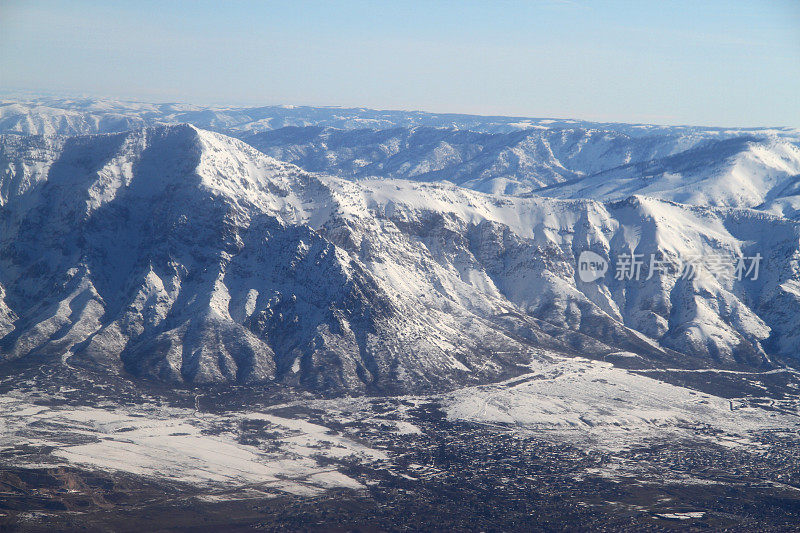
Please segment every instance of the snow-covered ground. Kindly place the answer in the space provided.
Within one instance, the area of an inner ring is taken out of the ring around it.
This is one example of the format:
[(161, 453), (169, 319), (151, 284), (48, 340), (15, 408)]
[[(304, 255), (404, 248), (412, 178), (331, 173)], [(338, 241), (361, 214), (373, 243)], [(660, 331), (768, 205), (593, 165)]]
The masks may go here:
[[(359, 398), (295, 401), (277, 405), (216, 413), (173, 407), (148, 399), (137, 405), (117, 405), (109, 395), (96, 406), (71, 405), (62, 394), (48, 395), (58, 405), (43, 405), (44, 394), (33, 389), (15, 391), (0, 398), (0, 461), (12, 458), (14, 467), (53, 468), (60, 465), (110, 473), (123, 472), (164, 483), (175, 482), (194, 486), (207, 498), (240, 498), (286, 494), (310, 496), (332, 488), (363, 490), (365, 481), (341, 472), (342, 461), (359, 463), (375, 470), (393, 469), (398, 456), (376, 443), (429, 438), (430, 426), (421, 425), (416, 412), (423, 405), (440, 405), (450, 422), (479, 424), (493, 431), (611, 454), (652, 445), (669, 446), (715, 445), (763, 455), (771, 450), (762, 437), (770, 433), (796, 438), (800, 427), (798, 413), (744, 405), (741, 398), (726, 398), (669, 383), (599, 361), (554, 357), (551, 361), (531, 364), (530, 373), (496, 384), (464, 388), (444, 395), (404, 396), (391, 399), (390, 408), (373, 409), (383, 399)], [(609, 476), (634, 475), (642, 465), (614, 461), (591, 474)], [(755, 382), (761, 374), (752, 373)]]
[[(15, 447), (52, 447), (52, 451), (37, 462), (14, 462), (16, 467), (52, 467), (63, 464), (109, 472), (119, 471), (167, 482), (181, 482), (205, 488), (211, 494), (224, 494), (232, 489), (269, 494), (313, 495), (330, 488), (363, 489), (359, 482), (337, 471), (334, 467), (321, 465), (319, 458), (352, 458), (369, 462), (385, 461), (385, 453), (365, 446), (345, 437), (330, 434), (328, 429), (306, 421), (250, 412), (220, 416), (180, 409), (143, 405), (135, 407), (45, 407), (27, 402), (25, 398), (13, 394), (0, 398), (0, 448), (7, 452)], [(274, 434), (269, 441), (277, 445), (267, 451), (238, 442), (234, 430), (239, 423), (248, 420), (261, 420)]]
[(641, 445), (647, 443), (700, 438), (726, 446), (758, 446), (749, 438), (759, 432), (777, 430), (792, 433), (800, 429), (800, 418), (795, 414), (768, 411), (755, 407), (733, 408), (738, 402), (672, 384), (615, 367), (608, 363), (577, 358), (560, 361), (506, 382), (460, 390), (444, 398), (444, 404), (449, 418), (495, 425), (504, 424), (518, 429), (544, 435), (551, 434), (554, 439), (609, 450)]

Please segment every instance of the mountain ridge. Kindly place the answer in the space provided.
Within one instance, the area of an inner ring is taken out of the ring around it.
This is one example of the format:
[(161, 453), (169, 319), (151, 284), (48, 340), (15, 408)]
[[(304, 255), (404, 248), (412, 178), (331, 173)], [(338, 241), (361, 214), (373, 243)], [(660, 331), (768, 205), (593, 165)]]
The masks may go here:
[[(527, 363), (550, 353), (575, 353), (644, 365), (676, 363), (692, 366), (774, 366), (771, 357), (792, 357), (796, 332), (799, 224), (756, 211), (693, 207), (638, 196), (616, 203), (490, 195), (447, 184), (386, 180), (353, 181), (309, 173), (266, 156), (241, 141), (186, 125), (157, 127), (116, 134), (3, 144), (0, 191), (6, 191), (0, 212), (2, 261), (1, 350), (6, 361), (34, 354), (67, 355), (70, 364), (96, 365), (141, 376), (185, 383), (278, 381), (316, 390), (404, 392), (491, 381), (523, 371)], [(669, 253), (751, 252), (754, 241), (765, 240), (775, 262), (758, 285), (712, 278), (690, 283), (660, 275), (647, 282), (583, 284), (576, 276), (576, 258), (582, 249), (593, 249), (610, 261), (629, 249)], [(637, 227), (643, 243), (632, 242), (630, 227)]]

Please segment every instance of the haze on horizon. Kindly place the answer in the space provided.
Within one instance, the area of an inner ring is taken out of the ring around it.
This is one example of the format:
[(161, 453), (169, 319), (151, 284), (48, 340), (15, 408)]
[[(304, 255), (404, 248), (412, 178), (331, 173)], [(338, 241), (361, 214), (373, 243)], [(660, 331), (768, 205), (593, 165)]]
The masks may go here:
[(92, 95), (157, 102), (172, 101), (205, 104), (256, 105), (283, 104), (318, 105), (612, 121), (719, 126), (800, 126), (800, 3), (789, 0), (771, 2), (711, 1), (640, 2), (547, 0), (536, 2), (405, 2), (398, 4), (360, 1), (275, 3), (244, 1), (219, 5), (208, 1), (161, 4), (151, 1), (105, 3), (89, 0), (68, 2), (10, 0), (0, 4), (0, 90)]

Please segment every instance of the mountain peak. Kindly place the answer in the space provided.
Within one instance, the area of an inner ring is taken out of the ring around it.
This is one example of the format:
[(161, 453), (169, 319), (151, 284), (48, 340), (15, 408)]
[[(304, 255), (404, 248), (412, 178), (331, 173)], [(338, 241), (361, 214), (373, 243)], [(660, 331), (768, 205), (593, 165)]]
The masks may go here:
[[(294, 145), (298, 132), (290, 132), (288, 150), (320, 154), (324, 162), (341, 160), (382, 173), (382, 179), (349, 180), (311, 173), (268, 156), (240, 140), (188, 124), (168, 124), (103, 135), (24, 138), (12, 135), (1, 145), (0, 350), (4, 359), (70, 352), (69, 361), (174, 381), (278, 381), (315, 388), (405, 391), (486, 381), (517, 372), (541, 353), (567, 353), (598, 357), (624, 352), (637, 354), (639, 363), (758, 365), (773, 355), (790, 357), (797, 338), (800, 298), (797, 293), (798, 226), (794, 221), (718, 208), (684, 206), (661, 192), (710, 183), (726, 183), (726, 176), (701, 174), (710, 159), (729, 165), (744, 141), (702, 144), (673, 131), (665, 138), (583, 128), (543, 129), (525, 135), (476, 133), (432, 128), (311, 132), (319, 148)], [(758, 242), (769, 244), (761, 254), (774, 256), (758, 280), (682, 279), (673, 271), (638, 279), (617, 279), (612, 272), (590, 284), (577, 276), (578, 256), (587, 248), (610, 263), (624, 253), (665, 253), (670, 256), (756, 254)], [(612, 204), (570, 193), (563, 199), (499, 194), (493, 187), (527, 172), (544, 172), (564, 185), (541, 192), (590, 190), (593, 183), (609, 185), (608, 195), (629, 200)], [(791, 183), (792, 146), (763, 174), (777, 185)], [(451, 168), (493, 185), (492, 193), (442, 181)], [(766, 150), (757, 160), (743, 155), (741, 173), (762, 170), (774, 148), (759, 141), (747, 145), (748, 150)], [(620, 163), (613, 171), (590, 172), (598, 161)], [(387, 179), (393, 171), (414, 180)]]

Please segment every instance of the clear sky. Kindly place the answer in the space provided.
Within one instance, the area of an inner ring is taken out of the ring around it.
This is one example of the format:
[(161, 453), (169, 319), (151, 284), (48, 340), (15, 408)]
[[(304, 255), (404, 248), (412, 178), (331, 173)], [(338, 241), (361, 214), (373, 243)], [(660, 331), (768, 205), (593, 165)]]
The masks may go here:
[(70, 1), (0, 0), (0, 89), (119, 97), (146, 101), (239, 104), (311, 104), (614, 121), (733, 126), (788, 125), (800, 128), (800, 0), (586, 1), (582, 0), (500, 1), (283, 1)]

